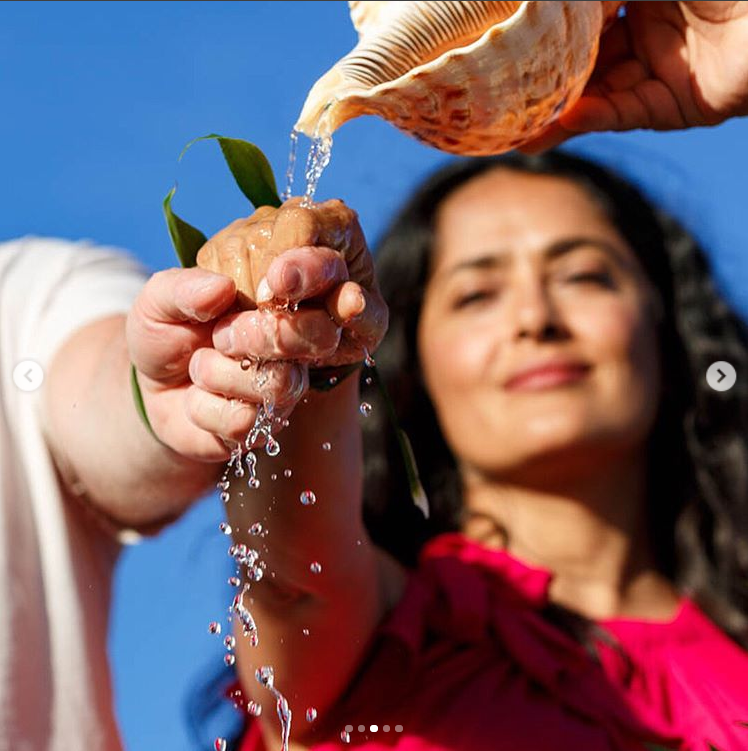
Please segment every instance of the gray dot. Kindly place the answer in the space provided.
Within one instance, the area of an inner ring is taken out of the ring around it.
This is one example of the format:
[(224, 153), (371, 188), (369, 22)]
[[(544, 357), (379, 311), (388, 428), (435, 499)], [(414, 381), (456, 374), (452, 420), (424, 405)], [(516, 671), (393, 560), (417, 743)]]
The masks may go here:
[(399, 725), (395, 725), (395, 728), (394, 728), (396, 732), (402, 732), (403, 730), (403, 726), (398, 724)]
[(345, 728), (345, 732), (349, 733), (353, 732), (353, 726), (351, 725), (346, 725)]
[(383, 732), (389, 732), (390, 730), (390, 726), (388, 725), (383, 725), (382, 728)]
[(364, 725), (359, 725), (358, 727), (358, 731), (360, 732), (364, 732), (366, 728), (365, 727)]

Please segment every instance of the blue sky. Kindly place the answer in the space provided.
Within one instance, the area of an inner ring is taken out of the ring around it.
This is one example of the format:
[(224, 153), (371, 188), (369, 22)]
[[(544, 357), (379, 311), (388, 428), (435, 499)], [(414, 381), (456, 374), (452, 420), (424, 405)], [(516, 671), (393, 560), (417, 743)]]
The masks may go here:
[[(180, 187), (174, 204), (180, 214), (210, 234), (249, 209), (234, 185), (213, 142), (197, 144), (179, 165), (176, 158), (190, 138), (212, 132), (252, 140), (265, 150), (279, 178), (285, 173), (289, 132), (312, 82), (353, 45), (355, 37), (344, 2), (5, 2), (0, 5), (0, 95), (4, 110), (0, 123), (0, 240), (30, 234), (88, 239), (128, 249), (154, 270), (175, 264), (161, 213), (161, 200), (176, 179)], [(127, 747), (139, 751), (189, 749), (184, 707), (185, 696), (221, 663), (222, 648), (206, 631), (208, 621), (222, 618), (227, 602), (225, 541), (216, 532), (221, 508), (211, 497), (162, 535), (125, 552), (118, 570), (111, 639), (118, 710)], [(735, 306), (748, 316), (748, 228), (745, 221), (748, 124), (746, 120), (680, 133), (636, 133), (585, 137), (574, 141), (574, 148), (625, 170), (697, 232), (707, 245), (720, 284)], [(371, 243), (417, 181), (449, 157), (421, 145), (379, 120), (365, 117), (344, 126), (335, 137), (332, 161), (321, 181), (317, 198), (340, 197), (357, 210)]]

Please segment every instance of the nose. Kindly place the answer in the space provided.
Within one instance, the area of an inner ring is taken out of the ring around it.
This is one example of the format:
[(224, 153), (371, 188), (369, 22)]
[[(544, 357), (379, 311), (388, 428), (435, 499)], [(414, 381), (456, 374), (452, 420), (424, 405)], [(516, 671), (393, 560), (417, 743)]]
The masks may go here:
[(513, 310), (512, 333), (514, 339), (557, 340), (567, 335), (567, 330), (563, 323), (561, 314), (547, 287), (540, 278), (534, 277), (518, 281), (515, 287), (515, 292)]

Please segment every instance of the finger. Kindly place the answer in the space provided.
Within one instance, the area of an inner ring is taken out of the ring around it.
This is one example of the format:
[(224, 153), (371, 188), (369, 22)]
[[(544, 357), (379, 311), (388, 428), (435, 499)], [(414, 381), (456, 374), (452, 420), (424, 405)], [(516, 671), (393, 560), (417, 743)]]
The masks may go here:
[(185, 418), (185, 405), (186, 393), (192, 385), (184, 385), (163, 391), (158, 395), (158, 399), (149, 399), (147, 407), (149, 419), (160, 440), (169, 446), (176, 452), (187, 458), (195, 461), (215, 463), (227, 461), (231, 451), (221, 438), (200, 428), (190, 420)]
[(577, 134), (566, 129), (557, 122), (555, 122), (543, 131), (541, 134), (517, 147), (517, 150), (525, 154), (531, 155), (539, 153), (555, 147)]
[(225, 355), (236, 358), (246, 357), (263, 360), (291, 360), (310, 361), (331, 356), (340, 342), (341, 328), (324, 309), (311, 307), (292, 312), (273, 310), (262, 310), (248, 311), (226, 316), (217, 323), (213, 332), (213, 346)]
[(612, 67), (627, 59), (631, 59), (634, 55), (629, 22), (624, 18), (619, 18), (601, 35), (598, 54), (593, 72), (590, 80), (595, 81), (599, 76), (603, 75)]
[(184, 406), (189, 421), (198, 429), (231, 442), (242, 442), (245, 438), (254, 424), (257, 413), (257, 406), (226, 398), (206, 391), (192, 384), (187, 390)]
[(664, 130), (683, 128), (687, 126), (687, 122), (677, 101), (670, 90), (662, 82), (650, 79), (639, 83), (629, 90), (605, 92), (598, 96), (584, 96), (570, 112), (562, 117), (562, 125), (572, 131), (602, 131), (611, 130), (622, 131), (640, 128)]
[(331, 316), (344, 327), (349, 336), (368, 349), (373, 349), (378, 345), (387, 329), (388, 319), (388, 309), (378, 290), (367, 291), (352, 281), (341, 285), (326, 298), (326, 307)]
[(212, 322), (199, 323), (200, 318), (210, 319), (232, 304), (235, 294), (234, 282), (223, 276), (197, 270), (168, 269), (151, 277), (136, 300), (126, 322), (126, 335), (130, 357), (134, 365), (145, 375), (164, 384), (175, 384), (185, 381), (190, 356), (195, 349), (211, 344)]
[(250, 403), (260, 404), (267, 400), (280, 407), (294, 403), (300, 398), (307, 385), (305, 375), (309, 369), (297, 363), (282, 361), (260, 363), (252, 362), (246, 364), (230, 358), (211, 348), (204, 348), (196, 351), (190, 361), (189, 373), (193, 383), (205, 391), (231, 398), (241, 399)]
[(236, 292), (234, 281), (229, 277), (196, 267), (187, 269), (168, 269), (154, 274), (146, 284), (142, 293), (142, 314), (156, 321), (165, 323), (186, 322), (206, 322), (216, 317), (226, 310), (234, 301)]
[(264, 280), (258, 285), (257, 296), (257, 303), (268, 302), (273, 299), (295, 302), (314, 298), (319, 296), (337, 284), (348, 279), (348, 272), (344, 258), (340, 253), (329, 248), (309, 246), (287, 250), (276, 257), (269, 266)]

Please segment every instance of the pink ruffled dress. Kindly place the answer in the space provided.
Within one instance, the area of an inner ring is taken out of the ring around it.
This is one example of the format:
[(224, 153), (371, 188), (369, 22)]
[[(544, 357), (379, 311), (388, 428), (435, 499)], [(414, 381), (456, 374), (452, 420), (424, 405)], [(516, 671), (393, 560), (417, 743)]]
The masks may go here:
[[(527, 565), (503, 551), (488, 548), (455, 532), (434, 537), (422, 549), (417, 570), (411, 573), (404, 596), (376, 631), (358, 674), (336, 708), (335, 717), (319, 718), (314, 751), (343, 751), (347, 749), (414, 751), (639, 751), (648, 748), (671, 748), (683, 751), (748, 751), (748, 655), (713, 625), (690, 599), (684, 597), (676, 617), (670, 622), (611, 620), (599, 622), (618, 644), (598, 643), (599, 661), (595, 662), (582, 646), (539, 615), (548, 600), (550, 572)], [(241, 751), (266, 751), (258, 722), (250, 716), (240, 747)], [(340, 739), (347, 726), (350, 742)]]

